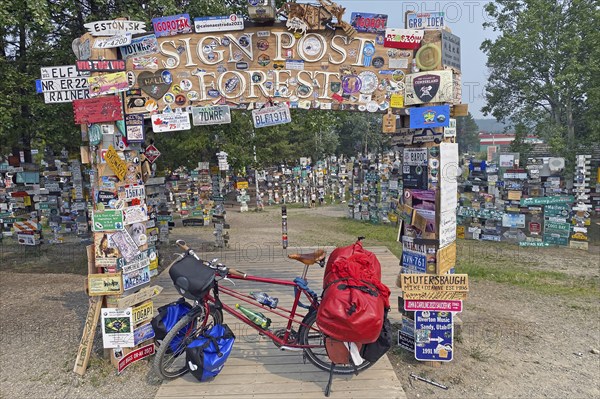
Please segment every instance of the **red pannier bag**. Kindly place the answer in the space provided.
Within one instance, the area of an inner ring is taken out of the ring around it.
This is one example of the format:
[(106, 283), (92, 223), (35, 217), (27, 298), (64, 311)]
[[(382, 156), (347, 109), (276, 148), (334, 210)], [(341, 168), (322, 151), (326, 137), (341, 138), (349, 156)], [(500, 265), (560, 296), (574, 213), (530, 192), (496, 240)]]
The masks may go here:
[(324, 289), (317, 315), (317, 323), (321, 331), (328, 336), (341, 341), (367, 344), (375, 341), (379, 338), (384, 318), (384, 309), (389, 309), (389, 299), (390, 291), (388, 287), (381, 283), (381, 265), (373, 253), (364, 249), (361, 242), (357, 242), (349, 246), (335, 249), (331, 254), (326, 265), (324, 280)]

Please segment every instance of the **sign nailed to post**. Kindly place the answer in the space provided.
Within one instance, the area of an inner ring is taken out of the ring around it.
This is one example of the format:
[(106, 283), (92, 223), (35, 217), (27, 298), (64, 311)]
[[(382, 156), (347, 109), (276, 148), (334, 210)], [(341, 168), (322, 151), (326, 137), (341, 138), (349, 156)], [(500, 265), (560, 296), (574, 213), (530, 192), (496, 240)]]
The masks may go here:
[(74, 115), (76, 124), (90, 124), (102, 122), (108, 122), (121, 120), (123, 119), (122, 106), (119, 96), (107, 96), (101, 97), (73, 101)]
[(442, 361), (447, 362), (452, 360), (453, 356), (453, 314), (449, 312), (421, 311), (415, 311), (415, 359), (423, 361)]
[(136, 34), (145, 32), (145, 22), (121, 20), (109, 20), (107, 21), (98, 21), (84, 24), (84, 27), (94, 36), (111, 36), (125, 33)]

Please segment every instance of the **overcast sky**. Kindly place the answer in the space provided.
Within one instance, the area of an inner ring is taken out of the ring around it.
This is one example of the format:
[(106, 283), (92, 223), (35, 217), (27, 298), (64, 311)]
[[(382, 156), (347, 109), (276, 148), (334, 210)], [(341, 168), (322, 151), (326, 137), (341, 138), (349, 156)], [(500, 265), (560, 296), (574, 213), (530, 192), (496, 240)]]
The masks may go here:
[(487, 1), (411, 1), (389, 0), (340, 0), (336, 2), (346, 8), (345, 20), (350, 21), (351, 12), (370, 13), (380, 13), (388, 15), (387, 28), (404, 28), (404, 11), (414, 11), (423, 12), (441, 11), (445, 12), (447, 26), (457, 35), (461, 38), (461, 57), (463, 92), (463, 103), (469, 103), (469, 110), (475, 118), (484, 118), (480, 110), (485, 104), (483, 97), (483, 89), (487, 79), (486, 57), (479, 48), (483, 39), (495, 37), (494, 33), (489, 28), (484, 30), (482, 25), (488, 17), (483, 9)]

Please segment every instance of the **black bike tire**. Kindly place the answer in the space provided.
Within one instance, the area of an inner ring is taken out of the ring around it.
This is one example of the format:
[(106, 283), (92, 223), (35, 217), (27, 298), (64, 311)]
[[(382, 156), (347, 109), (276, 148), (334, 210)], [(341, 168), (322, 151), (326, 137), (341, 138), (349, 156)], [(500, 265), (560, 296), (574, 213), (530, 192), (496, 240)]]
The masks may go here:
[[(165, 370), (164, 361), (171, 342), (180, 330), (192, 323), (195, 318), (198, 318), (198, 313), (192, 310), (192, 311), (180, 319), (170, 330), (162, 341), (156, 352), (153, 367), (154, 372), (160, 379), (173, 379), (183, 375), (189, 371), (185, 363), (178, 371), (172, 373)], [(211, 307), (210, 312), (210, 316), (213, 324), (222, 324), (223, 320), (222, 312)], [(190, 336), (195, 336), (197, 333), (203, 326), (199, 327), (196, 326)], [(185, 356), (185, 349), (181, 348), (181, 352), (179, 356)]]
[[(308, 337), (311, 332), (311, 327), (316, 323), (317, 313), (316, 311), (310, 311), (305, 317), (299, 330), (299, 343), (302, 345), (309, 345)], [(371, 361), (364, 360), (363, 363), (355, 368), (351, 365), (340, 365), (336, 364), (333, 371), (336, 374), (350, 375), (364, 370), (373, 365)], [(312, 348), (305, 348), (304, 351), (306, 358), (319, 369), (329, 372), (331, 368), (331, 362), (321, 360), (318, 355), (314, 352)], [(322, 350), (325, 351), (324, 342)]]

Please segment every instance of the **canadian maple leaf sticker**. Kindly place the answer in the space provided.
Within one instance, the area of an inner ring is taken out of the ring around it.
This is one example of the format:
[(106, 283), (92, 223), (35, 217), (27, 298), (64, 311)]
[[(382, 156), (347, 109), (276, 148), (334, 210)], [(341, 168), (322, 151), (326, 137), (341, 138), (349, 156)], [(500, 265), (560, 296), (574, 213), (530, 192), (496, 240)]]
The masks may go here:
[(154, 122), (155, 125), (159, 125), (163, 124), (163, 120), (159, 118), (156, 118)]

